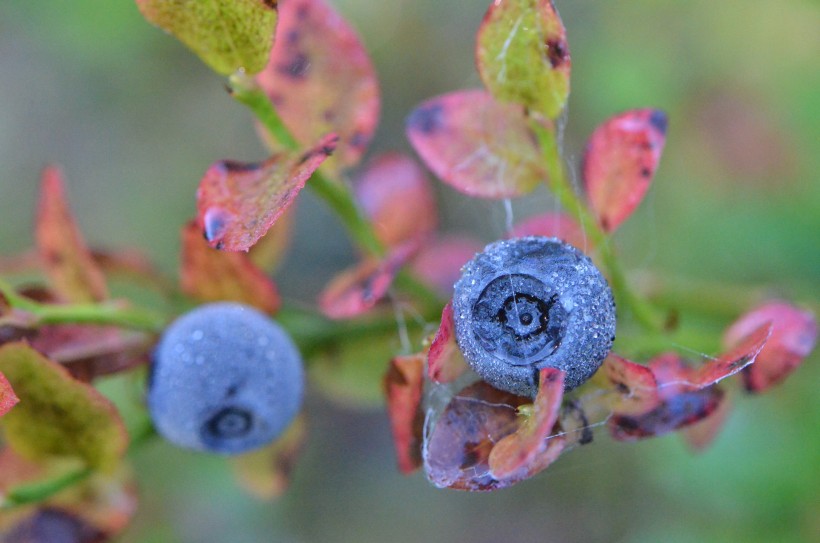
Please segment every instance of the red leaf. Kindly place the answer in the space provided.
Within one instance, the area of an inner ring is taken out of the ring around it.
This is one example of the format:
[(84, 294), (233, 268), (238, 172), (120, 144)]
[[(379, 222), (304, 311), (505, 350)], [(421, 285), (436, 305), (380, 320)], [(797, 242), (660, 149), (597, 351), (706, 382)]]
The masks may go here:
[(553, 368), (545, 368), (540, 371), (539, 390), (536, 396), (531, 415), (526, 416), (515, 432), (503, 438), (493, 447), (488, 460), (491, 473), (497, 480), (510, 484), (530, 477), (544, 469), (558, 457), (563, 449), (565, 441), (563, 436), (552, 436), (563, 398), (564, 372)]
[(461, 274), (461, 267), (478, 253), (484, 247), (478, 241), (462, 237), (451, 236), (440, 238), (424, 244), (410, 265), (413, 273), (422, 280), (432, 286), (445, 298), (451, 297), (453, 293), (453, 287)]
[(521, 107), (514, 104), (503, 104), (495, 101), (490, 94), (480, 89), (454, 92), (428, 100), (416, 108), (407, 119), (406, 131), (411, 144), (428, 167), (442, 180), (461, 192), (471, 196), (496, 199), (520, 196), (533, 190), (545, 176), (540, 151)]
[(541, 236), (558, 238), (585, 252), (593, 250), (592, 240), (588, 239), (582, 227), (569, 215), (559, 212), (548, 212), (528, 218), (516, 225), (512, 230), (509, 237)]
[(745, 369), (743, 373), (744, 383), (747, 390), (754, 393), (763, 392), (783, 380), (802, 363), (803, 359), (809, 355), (816, 345), (818, 333), (817, 321), (811, 312), (801, 310), (786, 302), (772, 301), (761, 306), (744, 315), (729, 327), (724, 336), (724, 344), (729, 346), (748, 341), (743, 338), (762, 325), (768, 323), (772, 325), (771, 335), (752, 366)]
[(257, 77), (257, 81), (270, 98), (287, 127), (302, 145), (309, 145), (327, 132), (336, 132), (340, 138), (338, 151), (331, 163), (335, 169), (348, 167), (358, 162), (372, 137), (378, 122), (380, 104), (379, 89), (372, 63), (357, 34), (340, 15), (323, 0), (289, 0), (280, 6), (276, 36), (268, 65)]
[(386, 153), (371, 161), (359, 175), (355, 187), (357, 200), (373, 225), (377, 236), (382, 243), (388, 246), (393, 246), (406, 241), (422, 240), (430, 236), (436, 227), (437, 220), (436, 203), (431, 185), (423, 170), (413, 159), (398, 153)]
[(259, 268), (266, 271), (271, 272), (279, 266), (290, 245), (296, 208), (296, 205), (292, 205), (281, 215), (280, 215), (276, 222), (267, 232), (249, 251), (250, 260)]
[(454, 381), (466, 371), (468, 367), (456, 343), (453, 316), (452, 304), (449, 300), (442, 312), (441, 323), (427, 353), (427, 366), (428, 378), (437, 383), (446, 383)]
[(183, 292), (201, 302), (233, 301), (254, 306), (266, 313), (275, 313), (280, 305), (280, 298), (274, 282), (253, 264), (247, 253), (218, 251), (210, 247), (203, 238), (199, 227), (192, 221), (183, 227), (180, 279)]
[(720, 403), (715, 411), (703, 419), (682, 429), (681, 434), (683, 438), (689, 447), (696, 452), (700, 452), (713, 442), (719, 431), (723, 426), (730, 410), (731, 403), (727, 397)]
[(67, 204), (62, 173), (59, 168), (53, 166), (44, 169), (36, 225), (36, 242), (47, 274), (55, 290), (65, 299), (72, 302), (88, 302), (99, 301), (107, 298), (107, 289), (104, 276), (93, 260)]
[(343, 272), (332, 279), (320, 295), (319, 304), (321, 311), (328, 317), (332, 319), (342, 319), (355, 317), (367, 312), (386, 296), (398, 271), (411, 255), (414, 248), (410, 245), (404, 245), (396, 248), (382, 261), (370, 259), (362, 262), (356, 266)]
[(384, 385), (387, 401), (387, 408), (400, 471), (406, 474), (420, 467), (422, 462), (421, 453), (423, 418), (421, 402), (424, 380), (424, 353), (419, 353), (411, 355), (392, 358), (387, 374), (384, 379)]
[(769, 323), (763, 323), (728, 352), (715, 359), (711, 359), (698, 369), (694, 376), (694, 382), (696, 389), (710, 386), (746, 368), (755, 361), (764, 348), (771, 335), (772, 327)]
[(619, 413), (627, 415), (636, 415), (648, 412), (657, 406), (660, 401), (658, 393), (658, 384), (652, 371), (646, 366), (634, 363), (612, 353), (604, 361), (603, 368), (609, 381), (613, 384), (618, 395), (613, 406), (613, 411)]
[(233, 251), (246, 251), (260, 239), (295, 199), (309, 177), (334, 150), (337, 140), (336, 135), (327, 135), (314, 147), (306, 152), (284, 152), (275, 154), (264, 162), (256, 164), (245, 164), (229, 161), (220, 161), (210, 167), (201, 181), (197, 194), (198, 223), (211, 247)]
[(15, 394), (10, 384), (1, 371), (0, 373), (0, 418), (4, 415), (18, 403), (19, 399)]
[(520, 424), (517, 408), (532, 401), (528, 399), (495, 389), (481, 380), (457, 393), (434, 422), (426, 421), (426, 426), (430, 429), (426, 432), (423, 450), (424, 467), (428, 478), (435, 486), (461, 490), (486, 491), (504, 487), (509, 485), (494, 478), (490, 472), (489, 459), (492, 449), (500, 440), (516, 431)]
[(664, 145), (667, 122), (666, 113), (655, 109), (635, 109), (612, 117), (597, 128), (588, 141), (582, 165), (583, 178), (590, 205), (604, 230), (612, 232), (638, 207), (648, 189), (658, 165)]

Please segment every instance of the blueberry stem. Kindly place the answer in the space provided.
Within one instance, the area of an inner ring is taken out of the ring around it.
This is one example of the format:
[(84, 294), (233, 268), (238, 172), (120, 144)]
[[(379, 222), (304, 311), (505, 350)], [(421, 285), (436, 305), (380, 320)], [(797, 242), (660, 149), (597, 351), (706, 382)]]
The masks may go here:
[(10, 284), (0, 278), (0, 293), (12, 309), (17, 310), (17, 315), (0, 317), (0, 325), (5, 321), (14, 325), (21, 325), (25, 327), (34, 327), (42, 325), (71, 323), (82, 324), (110, 325), (153, 332), (160, 332), (167, 321), (160, 315), (143, 308), (127, 306), (115, 301), (92, 304), (87, 303), (75, 304), (49, 304), (36, 302), (18, 294)]
[(563, 208), (577, 220), (596, 247), (603, 266), (607, 272), (618, 307), (629, 309), (638, 321), (645, 329), (656, 332), (663, 331), (663, 320), (654, 307), (634, 292), (630, 287), (612, 246), (610, 238), (600, 227), (586, 206), (575, 193), (568, 179), (564, 163), (560, 153), (553, 126), (533, 118), (530, 124), (536, 135), (544, 157), (544, 164), (547, 171), (546, 183)]
[[(362, 213), (347, 185), (328, 178), (318, 169), (313, 174), (307, 184), (336, 214), (342, 222), (353, 240), (363, 252), (371, 256), (382, 259), (388, 251), (377, 237), (371, 224)], [(249, 77), (243, 74), (234, 74), (229, 78), (228, 89), (232, 97), (249, 108), (258, 120), (265, 128), (272, 139), (288, 150), (297, 150), (301, 147), (285, 125), (272, 103), (261, 88)], [(411, 294), (419, 301), (427, 305), (441, 307), (444, 303), (436, 293), (405, 271), (400, 271), (395, 282), (397, 287)]]

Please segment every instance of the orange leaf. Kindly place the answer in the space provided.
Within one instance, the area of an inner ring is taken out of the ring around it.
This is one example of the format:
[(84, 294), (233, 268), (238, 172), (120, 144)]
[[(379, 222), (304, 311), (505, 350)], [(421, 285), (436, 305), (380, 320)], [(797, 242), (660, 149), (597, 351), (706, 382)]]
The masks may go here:
[(203, 238), (197, 225), (192, 220), (182, 228), (182, 248), (180, 278), (182, 290), (188, 295), (202, 302), (231, 301), (251, 305), (269, 314), (275, 313), (280, 305), (280, 298), (274, 282), (253, 264), (247, 253), (218, 251), (210, 247)]
[(54, 288), (62, 297), (71, 302), (91, 302), (103, 300), (108, 296), (104, 275), (94, 262), (78, 228), (67, 203), (62, 172), (56, 167), (52, 166), (45, 169), (43, 173), (36, 225), (36, 236), (37, 246), (48, 276)]
[(453, 315), (452, 304), (449, 300), (442, 312), (441, 323), (427, 353), (427, 369), (429, 378), (433, 381), (439, 383), (446, 383), (454, 381), (467, 370), (468, 366), (461, 353), (456, 342)]
[(384, 385), (387, 401), (387, 408), (400, 471), (406, 474), (418, 468), (422, 464), (421, 451), (423, 417), (421, 409), (421, 402), (424, 380), (424, 353), (419, 353), (411, 355), (394, 357), (384, 378)]

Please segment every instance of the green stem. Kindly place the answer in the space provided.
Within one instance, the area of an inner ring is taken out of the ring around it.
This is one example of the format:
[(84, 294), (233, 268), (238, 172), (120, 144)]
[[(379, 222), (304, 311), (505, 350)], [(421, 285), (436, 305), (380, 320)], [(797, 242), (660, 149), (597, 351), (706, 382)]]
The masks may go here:
[(82, 324), (111, 325), (127, 328), (155, 332), (159, 332), (165, 324), (165, 319), (160, 315), (145, 309), (123, 306), (114, 302), (91, 304), (45, 304), (33, 301), (18, 294), (10, 284), (0, 278), (0, 292), (10, 307), (21, 311), (31, 316), (30, 320), (26, 319), (26, 324), (32, 326), (51, 324), (77, 323)]
[(38, 481), (20, 486), (13, 489), (4, 496), (0, 496), (0, 511), (12, 509), (23, 505), (42, 502), (60, 492), (83, 481), (93, 473), (93, 469), (86, 467), (73, 470), (52, 479), (42, 481)]
[(609, 277), (617, 305), (628, 308), (642, 326), (648, 330), (657, 332), (663, 329), (663, 320), (653, 307), (631, 289), (615, 254), (609, 237), (600, 227), (594, 217), (575, 193), (567, 177), (563, 160), (560, 153), (553, 128), (545, 125), (537, 120), (533, 120), (531, 124), (541, 147), (547, 172), (547, 185), (564, 209), (575, 217), (597, 249), (603, 266)]
[[(315, 171), (307, 185), (321, 198), (326, 202), (339, 218), (358, 247), (368, 255), (382, 259), (386, 254), (386, 249), (377, 237), (372, 225), (362, 213), (347, 185), (330, 180), (320, 171)], [(301, 147), (285, 125), (266, 94), (248, 76), (236, 74), (229, 79), (229, 91), (235, 99), (249, 108), (258, 120), (265, 128), (272, 139), (289, 150), (297, 150)], [(396, 282), (397, 287), (409, 293), (426, 305), (442, 305), (441, 298), (429, 288), (415, 279), (405, 272), (400, 272)]]

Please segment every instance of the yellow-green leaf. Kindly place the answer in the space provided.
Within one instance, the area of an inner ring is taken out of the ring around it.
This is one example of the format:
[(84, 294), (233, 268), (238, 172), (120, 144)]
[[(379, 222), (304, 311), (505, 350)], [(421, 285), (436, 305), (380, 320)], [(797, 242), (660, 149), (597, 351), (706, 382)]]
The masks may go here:
[(571, 61), (563, 23), (550, 0), (495, 0), (488, 10), (477, 35), (476, 58), (479, 71), (486, 88), (499, 100), (518, 103), (549, 118), (556, 118), (562, 111), (569, 95)]
[(50, 456), (69, 456), (78, 457), (94, 469), (111, 469), (125, 452), (128, 440), (125, 428), (114, 406), (93, 387), (74, 380), (62, 366), (47, 359), (24, 342), (13, 342), (0, 347), (0, 371), (6, 376), (21, 402), (2, 418), (6, 441), (19, 454), (34, 459)]
[(228, 75), (241, 68), (251, 74), (259, 73), (265, 66), (272, 47), (277, 18), (278, 0), (137, 0), (138, 7), (147, 20), (175, 36), (198, 55), (202, 60), (218, 73)]

